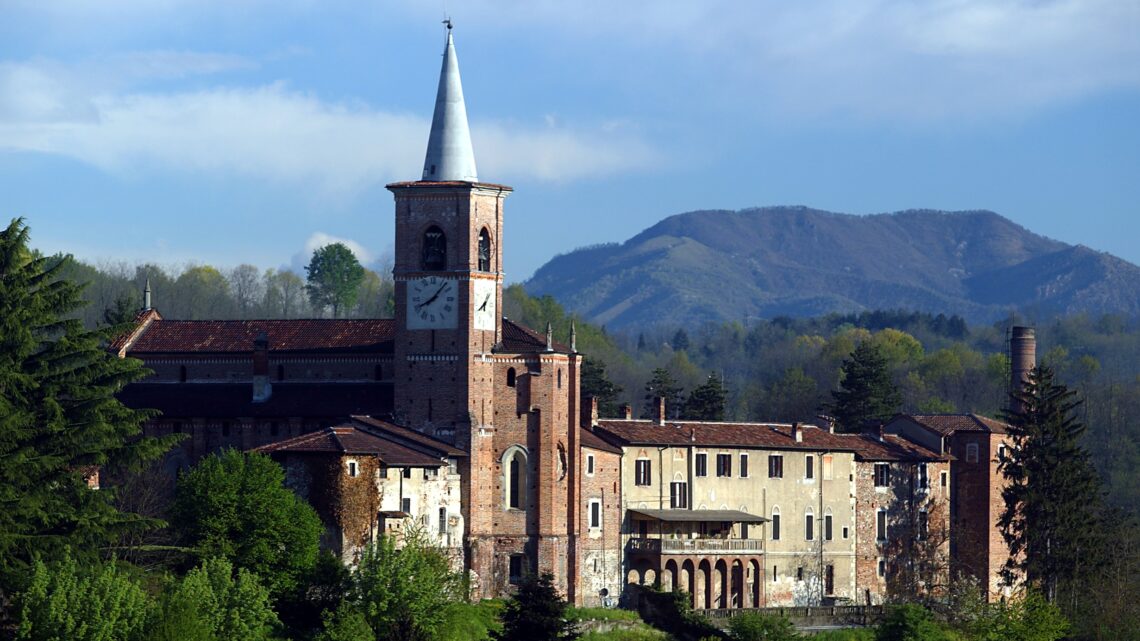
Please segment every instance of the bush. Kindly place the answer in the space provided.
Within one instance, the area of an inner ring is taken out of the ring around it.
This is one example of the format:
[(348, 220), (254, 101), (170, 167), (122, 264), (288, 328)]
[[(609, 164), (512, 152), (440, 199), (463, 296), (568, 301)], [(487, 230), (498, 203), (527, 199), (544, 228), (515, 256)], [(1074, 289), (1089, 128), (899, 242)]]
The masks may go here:
[(540, 639), (547, 641), (575, 641), (579, 636), (573, 623), (567, 620), (567, 603), (558, 593), (553, 584), (553, 575), (543, 574), (539, 576), (528, 576), (519, 587), (517, 592), (507, 603), (501, 617), (503, 628), (501, 632), (495, 632), (490, 636), (497, 641), (530, 641)]
[[(148, 635), (149, 641), (192, 639), (241, 639), (245, 641), (267, 641), (280, 622), (270, 605), (269, 592), (260, 582), (257, 576), (242, 568), (236, 569), (228, 560), (217, 558), (206, 561), (192, 571), (166, 595), (162, 609), (154, 619)], [(180, 621), (183, 627), (172, 626), (171, 621)], [(187, 634), (187, 630), (194, 631), (194, 635)]]
[(595, 607), (589, 608), (580, 608), (572, 606), (567, 609), (567, 618), (572, 621), (594, 620), (615, 621), (640, 621), (640, 616), (636, 611), (627, 609)]
[(447, 606), (444, 623), (442, 627), (440, 641), (483, 641), (490, 638), (491, 632), (501, 630), (499, 617), (504, 607), (504, 602), (500, 600), (485, 600), (477, 603), (456, 602)]
[(730, 636), (733, 641), (794, 641), (802, 638), (788, 618), (783, 616), (747, 612), (731, 618), (728, 625)]
[(950, 633), (933, 619), (933, 615), (926, 609), (921, 606), (912, 604), (906, 604), (892, 607), (886, 619), (878, 627), (875, 637), (876, 641), (949, 641), (953, 639)]
[(1023, 598), (1011, 601), (993, 604), (986, 608), (983, 614), (967, 627), (969, 638), (976, 641), (1055, 641), (1063, 637), (1069, 628), (1068, 623), (1058, 608), (1033, 591), (1029, 592)]
[(29, 588), (17, 598), (16, 606), (20, 618), (15, 639), (23, 641), (52, 641), (62, 639), (73, 641), (130, 641), (141, 639), (145, 624), (153, 605), (141, 587), (112, 562), (99, 564), (86, 568), (80, 568), (68, 551), (60, 561), (49, 566), (37, 559), (34, 564)]

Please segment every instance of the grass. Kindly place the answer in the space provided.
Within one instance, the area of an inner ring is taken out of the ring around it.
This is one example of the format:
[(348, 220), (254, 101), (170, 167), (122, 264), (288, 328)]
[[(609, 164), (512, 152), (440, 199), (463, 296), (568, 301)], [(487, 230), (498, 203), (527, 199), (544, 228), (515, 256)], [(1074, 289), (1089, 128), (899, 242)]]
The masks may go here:
[(583, 608), (569, 607), (567, 613), (567, 618), (572, 621), (594, 620), (613, 621), (637, 621), (641, 619), (636, 611), (623, 609), (594, 607), (592, 608)]
[(634, 628), (619, 629), (605, 632), (587, 632), (580, 637), (580, 641), (665, 641), (671, 638), (666, 633), (642, 624)]
[(489, 638), (489, 631), (494, 630), (500, 630), (499, 616), (504, 606), (503, 600), (485, 600), (477, 603), (467, 603), (461, 602), (453, 603), (447, 607), (446, 621), (442, 628), (441, 641), (483, 641)]
[(806, 637), (811, 641), (873, 641), (875, 638), (875, 628), (849, 628), (851, 629), (831, 630), (822, 632)]

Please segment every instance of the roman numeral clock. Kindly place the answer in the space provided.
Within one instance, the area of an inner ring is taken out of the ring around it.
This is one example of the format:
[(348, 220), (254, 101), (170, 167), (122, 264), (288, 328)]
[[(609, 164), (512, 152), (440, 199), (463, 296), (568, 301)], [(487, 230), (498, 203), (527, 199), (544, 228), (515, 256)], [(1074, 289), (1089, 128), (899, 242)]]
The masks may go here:
[(437, 276), (427, 276), (413, 279), (408, 282), (408, 302), (406, 308), (406, 321), (408, 329), (453, 329), (457, 328), (458, 308), (457, 283), (454, 279)]

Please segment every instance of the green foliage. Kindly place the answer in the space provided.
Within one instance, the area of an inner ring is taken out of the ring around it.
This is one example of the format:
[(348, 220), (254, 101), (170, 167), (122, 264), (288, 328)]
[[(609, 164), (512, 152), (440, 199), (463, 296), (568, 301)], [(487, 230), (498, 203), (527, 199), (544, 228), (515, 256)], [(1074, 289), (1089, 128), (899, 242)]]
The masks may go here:
[(28, 228), (17, 219), (0, 233), (0, 507), (0, 592), (19, 590), (26, 582), (32, 557), (58, 558), (67, 546), (82, 556), (128, 531), (155, 527), (157, 522), (115, 509), (113, 491), (91, 491), (85, 477), (101, 468), (104, 473), (137, 470), (172, 446), (173, 439), (139, 438), (142, 422), (152, 414), (127, 408), (113, 396), (125, 385), (148, 374), (137, 360), (118, 358), (105, 349), (112, 329), (86, 331), (73, 314), (82, 306), (80, 287), (60, 278), (69, 258), (45, 259), (28, 248)]
[(140, 586), (112, 562), (97, 564), (81, 569), (69, 553), (64, 552), (58, 562), (48, 565), (37, 559), (33, 564), (30, 587), (17, 598), (16, 608), (20, 616), (16, 637), (19, 641), (131, 641), (144, 638), (142, 634), (151, 605), (147, 596)]
[(284, 486), (284, 472), (278, 464), (261, 454), (244, 454), (236, 450), (228, 449), (204, 459), (179, 480), (170, 518), (184, 544), (193, 548), (200, 559), (220, 557), (233, 561), (233, 565), (256, 573), (275, 596), (295, 589), (317, 560), (319, 536), (323, 528), (314, 510)]
[(644, 403), (642, 414), (644, 418), (656, 418), (657, 398), (665, 398), (666, 418), (673, 420), (680, 418), (684, 412), (684, 399), (682, 386), (677, 383), (669, 369), (661, 367), (654, 370), (651, 378), (645, 385)]
[(921, 606), (913, 604), (907, 604), (892, 607), (884, 621), (878, 626), (875, 637), (876, 641), (950, 641), (954, 638), (952, 634), (937, 622), (929, 611)]
[(993, 604), (986, 607), (982, 615), (966, 626), (967, 637), (972, 641), (1056, 641), (1064, 637), (1070, 626), (1059, 609), (1035, 592), (1031, 591), (1022, 598)]
[(876, 632), (873, 628), (850, 628), (839, 630), (828, 630), (815, 633), (813, 636), (809, 637), (811, 641), (874, 641)]
[(901, 408), (901, 395), (892, 380), (887, 360), (876, 345), (869, 341), (862, 341), (852, 352), (850, 358), (843, 360), (841, 388), (832, 392), (833, 401), (827, 408), (846, 431), (858, 431), (866, 421), (887, 419)]
[(797, 631), (789, 619), (783, 616), (746, 612), (730, 619), (728, 626), (731, 641), (794, 641), (804, 638)]
[(429, 543), (422, 533), (413, 530), (406, 536), (404, 547), (397, 549), (395, 539), (383, 535), (375, 544), (366, 547), (352, 575), (352, 604), (360, 610), (378, 638), (393, 641), (420, 641), (437, 637), (447, 617), (447, 606), (462, 596), (462, 577), (453, 572), (445, 552)]
[(637, 611), (618, 608), (590, 607), (580, 607), (570, 606), (567, 611), (567, 618), (572, 621), (594, 620), (615, 621), (639, 621), (640, 617)]
[(470, 603), (459, 601), (447, 605), (445, 623), (441, 626), (440, 641), (484, 641), (490, 638), (490, 634), (494, 631), (501, 630), (500, 615), (505, 605), (502, 600), (484, 600), (477, 603)]
[(1007, 413), (1013, 445), (999, 461), (999, 468), (1007, 481), (1002, 490), (1004, 509), (998, 523), (1012, 555), (1006, 568), (1023, 578), (1027, 584), (1041, 591), (1048, 601), (1056, 603), (1061, 589), (1084, 591), (1079, 579), (1094, 570), (1097, 524), (1102, 514), (1099, 479), (1081, 442), (1085, 427), (1075, 416), (1079, 404), (1075, 392), (1058, 383), (1052, 370), (1044, 365), (1030, 371), (1025, 387), (1014, 395), (1023, 409)]
[(269, 640), (279, 621), (270, 604), (270, 594), (254, 574), (242, 568), (236, 570), (230, 562), (221, 558), (213, 558), (191, 570), (164, 598), (161, 611), (153, 621), (148, 639), (203, 639), (261, 641)]
[(316, 635), (315, 641), (375, 641), (376, 636), (363, 614), (357, 609), (346, 603), (344, 603), (334, 611), (327, 611), (323, 617), (324, 625), (322, 631)]
[(365, 276), (365, 271), (349, 248), (342, 243), (331, 243), (315, 250), (309, 264), (306, 266), (307, 280), (306, 290), (313, 308), (319, 310), (331, 308), (333, 317), (338, 319), (343, 311), (353, 306), (356, 301), (359, 287)]
[(585, 356), (582, 361), (581, 376), (581, 395), (583, 399), (593, 397), (597, 399), (599, 415), (605, 417), (617, 416), (619, 412), (617, 400), (622, 388), (609, 380), (606, 375), (606, 367), (604, 362)]
[(706, 382), (692, 391), (683, 406), (683, 417), (688, 420), (715, 421), (725, 421), (725, 408), (727, 393), (719, 376), (714, 372), (709, 375)]
[(725, 639), (725, 634), (702, 615), (693, 611), (688, 593), (678, 590), (669, 592), (651, 591), (644, 594), (653, 600), (653, 606), (646, 615), (646, 622), (656, 628), (670, 633), (680, 638), (696, 638), (711, 637), (717, 639)]
[(538, 639), (553, 641), (575, 641), (579, 636), (572, 621), (567, 618), (567, 603), (558, 593), (553, 584), (553, 576), (549, 574), (527, 576), (519, 586), (518, 591), (507, 602), (501, 617), (504, 629), (492, 633), (490, 637), (496, 641), (530, 641)]
[(654, 629), (645, 625), (641, 625), (630, 628), (618, 628), (604, 632), (596, 631), (587, 631), (580, 637), (580, 641), (667, 641), (674, 638), (663, 631)]

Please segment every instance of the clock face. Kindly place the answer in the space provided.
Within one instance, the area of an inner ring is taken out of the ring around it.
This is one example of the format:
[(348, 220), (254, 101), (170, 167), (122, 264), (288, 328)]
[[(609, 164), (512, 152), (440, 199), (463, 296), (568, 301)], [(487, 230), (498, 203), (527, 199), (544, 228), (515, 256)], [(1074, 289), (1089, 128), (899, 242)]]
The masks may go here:
[(408, 280), (407, 287), (407, 325), (409, 329), (453, 329), (457, 327), (458, 305), (458, 290), (455, 280), (434, 276)]
[(473, 281), (473, 293), (472, 300), (474, 329), (481, 330), (496, 330), (496, 296), (497, 290), (495, 281), (479, 279)]

